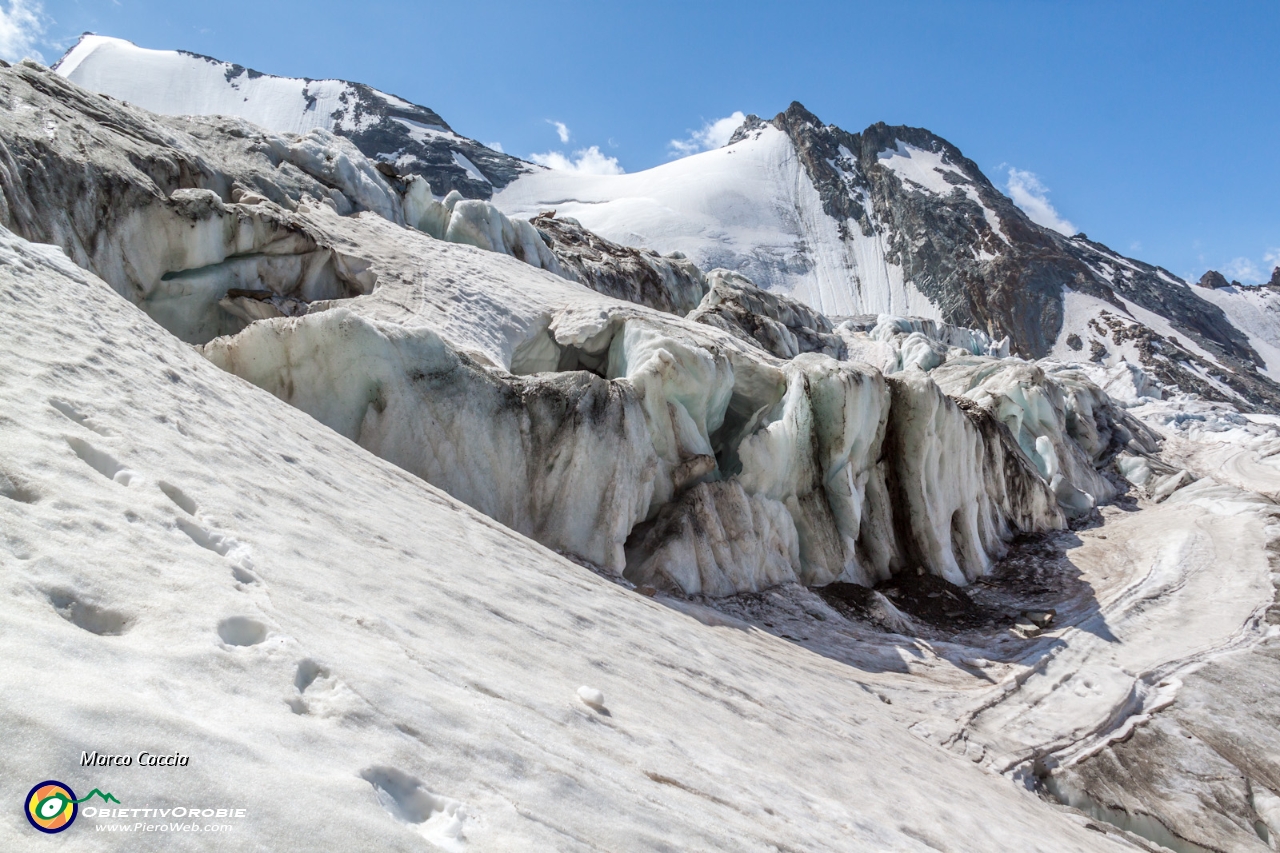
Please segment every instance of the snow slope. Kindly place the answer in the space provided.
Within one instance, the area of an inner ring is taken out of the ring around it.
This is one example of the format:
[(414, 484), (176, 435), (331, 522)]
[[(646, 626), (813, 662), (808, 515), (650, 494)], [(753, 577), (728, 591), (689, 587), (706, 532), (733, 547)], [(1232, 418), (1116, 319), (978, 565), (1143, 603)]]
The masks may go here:
[[(739, 624), (691, 615), (626, 591), (544, 550), (362, 450), (291, 407), (215, 368), (53, 249), (28, 244), (0, 231), (3, 446), (0, 450), (0, 563), (6, 612), (0, 643), (0, 725), (9, 735), (1, 760), (3, 797), (12, 804), (39, 779), (60, 778), (80, 793), (99, 787), (130, 808), (215, 807), (247, 810), (216, 843), (200, 833), (98, 833), (87, 810), (58, 843), (67, 850), (354, 849), (413, 850), (777, 850), (1106, 850), (1124, 846), (1000, 779), (913, 736), (845, 667)], [(170, 768), (78, 766), (81, 751), (183, 753), (190, 765)], [(16, 809), (0, 817), (0, 843), (6, 850), (44, 849)], [(578, 697), (580, 685), (603, 691), (604, 708), (590, 708)]]
[(161, 115), (235, 115), (276, 133), (304, 134), (317, 128), (350, 138), (369, 158), (386, 162), (402, 173), (423, 175), (439, 197), (457, 189), (467, 198), (486, 198), (520, 172), (535, 167), (455, 133), (435, 111), (358, 83), (330, 79), (288, 78), (265, 74), (234, 64), (187, 52), (143, 49), (125, 40), (87, 34), (53, 67), (58, 73), (85, 88), (129, 102)]
[(1229, 287), (1215, 289), (1201, 288), (1196, 291), (1199, 296), (1221, 308), (1234, 324), (1248, 336), (1249, 342), (1265, 360), (1264, 372), (1273, 379), (1280, 379), (1280, 295), (1265, 287), (1241, 288)]
[(630, 175), (592, 176), (548, 170), (533, 171), (495, 195), (495, 204), (512, 216), (532, 216), (550, 207), (612, 240), (664, 252), (682, 251), (704, 269), (725, 268), (739, 272), (763, 288), (785, 292), (830, 315), (878, 313), (939, 317), (937, 309), (913, 286), (904, 283), (902, 268), (886, 261), (885, 248), (876, 235), (841, 241), (836, 222), (823, 214), (820, 200), (787, 135), (770, 126), (747, 140)]
[[(349, 84), (338, 80), (307, 80), (259, 74), (211, 59), (178, 51), (145, 49), (119, 39), (88, 35), (57, 65), (59, 73), (78, 84), (95, 91), (111, 93), (155, 113), (173, 115), (237, 115), (260, 126), (279, 132), (302, 134), (316, 128), (336, 130), (333, 114), (345, 105), (342, 96), (348, 94)], [(357, 130), (359, 118), (349, 127)]]

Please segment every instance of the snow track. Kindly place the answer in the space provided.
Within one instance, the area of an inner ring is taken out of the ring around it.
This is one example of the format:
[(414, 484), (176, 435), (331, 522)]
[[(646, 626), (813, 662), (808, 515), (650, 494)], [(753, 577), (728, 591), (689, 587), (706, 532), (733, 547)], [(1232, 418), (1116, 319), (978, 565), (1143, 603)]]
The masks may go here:
[(1067, 626), (1038, 641), (1016, 670), (973, 710), (959, 729), (942, 739), (948, 745), (979, 742), (986, 751), (984, 762), (999, 772), (1031, 773), (1033, 760), (1050, 769), (1084, 761), (1109, 741), (1124, 738), (1132, 727), (1175, 700), (1179, 677), (1216, 656), (1249, 647), (1267, 636), (1262, 619), (1274, 596), (1267, 557), (1273, 547), (1265, 528), (1276, 516), (1275, 508), (1259, 497), (1203, 480), (1134, 518), (1111, 516), (1105, 529), (1106, 547), (1091, 535), (1068, 555), (1097, 594), (1097, 603), (1079, 612), (1059, 616)]

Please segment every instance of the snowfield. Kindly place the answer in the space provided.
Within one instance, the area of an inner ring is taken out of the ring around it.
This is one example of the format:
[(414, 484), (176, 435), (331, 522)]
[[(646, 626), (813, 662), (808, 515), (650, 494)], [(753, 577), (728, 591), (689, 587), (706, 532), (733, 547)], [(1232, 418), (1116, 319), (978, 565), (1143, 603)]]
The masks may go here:
[(877, 236), (842, 243), (837, 234), (837, 224), (822, 213), (817, 193), (796, 156), (790, 138), (770, 126), (748, 140), (630, 175), (594, 176), (548, 170), (533, 171), (496, 195), (493, 203), (512, 216), (530, 217), (547, 208), (575, 218), (593, 231), (621, 243), (686, 254), (705, 269), (724, 268), (740, 272), (761, 287), (784, 292), (830, 315), (886, 313), (938, 318), (937, 309), (915, 287), (904, 282), (902, 267), (886, 260), (884, 246)]
[[(337, 80), (307, 81), (233, 70), (224, 73), (215, 60), (181, 52), (146, 50), (120, 40), (88, 35), (60, 67), (60, 72), (99, 92), (128, 87), (127, 100), (151, 111), (163, 114), (211, 115), (239, 115), (258, 125), (282, 132), (304, 134), (317, 128), (333, 130), (330, 115), (342, 106), (339, 97), (346, 90), (346, 83)], [(201, 85), (211, 73), (223, 78), (218, 86)]]
[[(582, 177), (535, 169), (495, 181), (504, 165), (473, 148), (413, 149), (446, 164), (403, 175), (345, 120), (289, 125), (312, 84), (88, 36), (51, 72), (31, 62), (0, 69), (0, 609), (0, 770), (9, 803), (46, 778), (150, 812), (101, 819), (94, 799), (60, 840), (75, 850), (1087, 850), (1270, 851), (1280, 831), (1280, 572), (1280, 418), (1264, 368), (1280, 346), (1263, 297), (1218, 291), (1203, 297), (1170, 276), (1089, 241), (1038, 232), (952, 146), (919, 129), (873, 126), (861, 138), (821, 125), (797, 104), (772, 122), (749, 118), (731, 145), (634, 175)], [(340, 84), (384, 123), (430, 112), (355, 84)], [(0, 849), (44, 849), (16, 807), (0, 818)], [(84, 753), (184, 755), (185, 766), (82, 765)], [(199, 831), (146, 829), (178, 809), (229, 809)], [(92, 87), (135, 92), (138, 106), (93, 93)], [(425, 146), (445, 132), (430, 125), (405, 136)], [(155, 82), (169, 68), (195, 95)]]
[[(123, 806), (165, 808), (188, 804), (247, 809), (217, 849), (465, 850), (826, 849), (1089, 850), (1122, 847), (1073, 816), (917, 738), (852, 670), (741, 623), (669, 607), (609, 582), (491, 521), (197, 355), (56, 250), (32, 246), (4, 232), (0, 249), (4, 328), (3, 567), (6, 589), (2, 673), (3, 795), (12, 804), (43, 777), (115, 793)], [(92, 817), (58, 839), (69, 850), (208, 850), (211, 841), (198, 834), (137, 834), (125, 842), (92, 831)], [(78, 768), (81, 751), (144, 751), (190, 754), (187, 768)], [(34, 849), (31, 828), (13, 808), (0, 822), (5, 850)], [(578, 698), (581, 685), (603, 692), (602, 709)]]

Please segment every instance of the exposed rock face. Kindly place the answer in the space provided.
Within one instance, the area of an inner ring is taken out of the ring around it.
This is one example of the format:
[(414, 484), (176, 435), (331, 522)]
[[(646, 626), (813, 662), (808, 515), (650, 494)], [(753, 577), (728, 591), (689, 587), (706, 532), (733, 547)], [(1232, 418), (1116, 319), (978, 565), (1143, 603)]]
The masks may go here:
[(1280, 288), (1280, 265), (1274, 268), (1268, 285), (1275, 288)]
[[(1062, 328), (1062, 294), (1065, 287), (1118, 304), (1117, 294), (1166, 317), (1202, 345), (1239, 361), (1257, 362), (1246, 340), (1226, 319), (1220, 309), (1195, 297), (1184, 283), (1161, 269), (1137, 262), (1117, 263), (1118, 255), (1080, 235), (1071, 239), (1031, 222), (1024, 213), (994, 187), (978, 167), (951, 144), (925, 129), (878, 123), (855, 135), (823, 123), (797, 102), (771, 122), (790, 136), (821, 197), (826, 214), (868, 235), (879, 231), (889, 244), (888, 259), (903, 266), (906, 277), (930, 298), (948, 322), (985, 330), (994, 337), (1010, 335), (1014, 351), (1036, 358), (1046, 354)], [(886, 153), (904, 148), (936, 154), (946, 171), (940, 176), (954, 188), (945, 197), (914, 184), (886, 164)]]
[(471, 199), (489, 199), (496, 189), (506, 185), (532, 166), (528, 163), (457, 134), (432, 110), (414, 105), (403, 107), (391, 102), (381, 93), (362, 84), (348, 83), (349, 89), (344, 95), (344, 106), (333, 113), (334, 133), (347, 137), (370, 159), (393, 163), (400, 173), (421, 175), (428, 181), (434, 194), (443, 196), (454, 190)]
[(707, 288), (703, 273), (682, 255), (662, 256), (650, 250), (640, 250), (608, 241), (584, 228), (576, 220), (566, 217), (556, 218), (553, 211), (531, 220), (558, 260), (561, 274), (587, 286), (599, 293), (659, 310), (684, 316), (699, 305)]
[[(1028, 357), (1044, 356), (1062, 333), (1064, 293), (1075, 292), (1108, 302), (1125, 312), (1127, 302), (1161, 316), (1227, 368), (1223, 370), (1171, 341), (1179, 356), (1142, 365), (1173, 385), (1227, 402), (1233, 398), (1202, 377), (1209, 370), (1241, 397), (1275, 411), (1280, 405), (1280, 388), (1256, 370), (1265, 363), (1220, 308), (1196, 296), (1187, 284), (1161, 268), (1122, 257), (1080, 233), (1069, 238), (1035, 224), (952, 145), (925, 129), (877, 124), (856, 135), (822, 123), (797, 102), (770, 122), (790, 136), (828, 215), (864, 236), (879, 235), (886, 245), (886, 259), (903, 267), (904, 277), (922, 291), (950, 323), (1011, 337), (1013, 351)], [(937, 164), (916, 184), (912, 168), (894, 165), (902, 158), (909, 161), (923, 157)], [(764, 123), (752, 116), (736, 138), (742, 139)], [(948, 193), (925, 185), (941, 180), (950, 186)]]
[(1198, 282), (1199, 286), (1210, 289), (1224, 288), (1230, 286), (1228, 280), (1219, 272), (1215, 270), (1207, 270)]
[(790, 359), (802, 353), (815, 352), (825, 354), (839, 360), (844, 358), (846, 347), (826, 317), (808, 306), (788, 297), (761, 290), (740, 274), (717, 269), (707, 275), (709, 290), (699, 306), (689, 315), (689, 319), (720, 328), (742, 339), (756, 344), (777, 358)]
[(1229, 321), (1220, 308), (1197, 296), (1187, 284), (1165, 270), (1137, 260), (1122, 257), (1101, 244), (1089, 240), (1081, 234), (1067, 242), (1067, 248), (1073, 256), (1084, 262), (1113, 293), (1112, 302), (1118, 296), (1167, 319), (1174, 328), (1235, 369), (1248, 373), (1263, 362), (1250, 346), (1247, 337)]
[[(797, 102), (772, 121), (791, 137), (829, 215), (866, 236), (879, 232), (887, 244), (887, 260), (902, 266), (906, 277), (937, 305), (947, 322), (983, 329), (994, 336), (1010, 335), (1015, 350), (1035, 357), (1047, 352), (1062, 325), (1061, 290), (1069, 286), (1103, 295), (1087, 268), (1063, 251), (1056, 237), (1033, 224), (982, 175), (981, 171), (952, 145), (924, 129), (877, 124), (856, 135), (823, 123)], [(882, 164), (882, 152), (898, 150), (900, 143), (937, 155), (943, 164), (954, 167), (945, 174), (953, 190), (944, 197), (909, 183), (894, 170)]]

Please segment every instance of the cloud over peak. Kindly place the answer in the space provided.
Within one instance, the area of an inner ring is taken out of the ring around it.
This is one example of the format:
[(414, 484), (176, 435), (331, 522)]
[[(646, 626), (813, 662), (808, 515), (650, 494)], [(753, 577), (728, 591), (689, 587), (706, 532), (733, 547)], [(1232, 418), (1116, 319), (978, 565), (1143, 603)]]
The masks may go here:
[(567, 125), (563, 122), (547, 119), (547, 123), (554, 127), (562, 144), (567, 144), (571, 137), (571, 133)]
[(1007, 190), (1012, 201), (1026, 213), (1033, 222), (1056, 231), (1066, 236), (1071, 236), (1079, 232), (1075, 225), (1059, 215), (1048, 199), (1048, 189), (1033, 172), (1009, 167), (1008, 172)]
[(678, 157), (688, 156), (703, 151), (717, 149), (727, 144), (734, 131), (745, 121), (745, 114), (739, 110), (726, 117), (706, 122), (702, 128), (691, 132), (688, 138), (681, 140), (670, 140), (669, 145), (672, 155)]
[(529, 159), (534, 163), (556, 170), (595, 175), (619, 175), (625, 172), (615, 157), (610, 157), (602, 153), (597, 145), (578, 150), (569, 155), (554, 151), (538, 154), (531, 154)]

